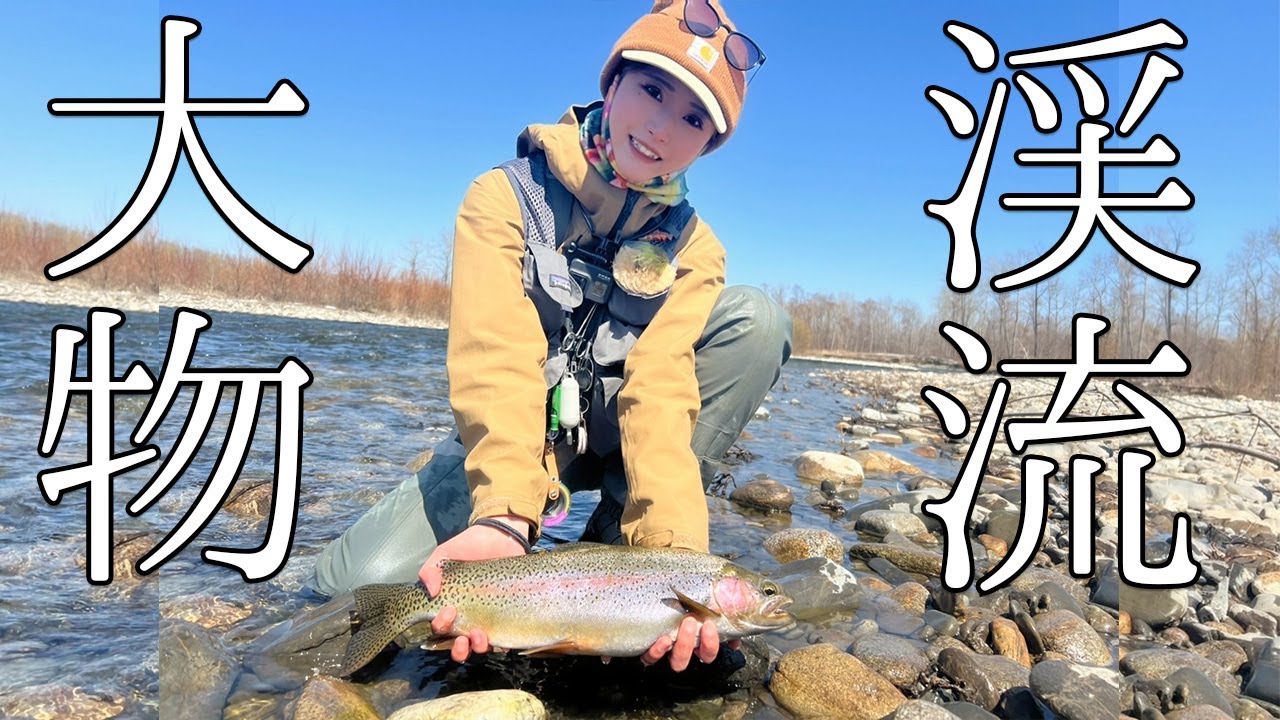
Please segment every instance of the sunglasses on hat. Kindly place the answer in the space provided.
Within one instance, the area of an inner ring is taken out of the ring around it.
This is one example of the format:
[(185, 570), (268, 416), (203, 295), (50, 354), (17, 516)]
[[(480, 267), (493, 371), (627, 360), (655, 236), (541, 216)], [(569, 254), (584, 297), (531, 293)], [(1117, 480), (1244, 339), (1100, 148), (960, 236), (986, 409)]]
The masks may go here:
[(741, 71), (745, 72), (761, 66), (766, 58), (757, 44), (745, 35), (725, 26), (718, 13), (708, 0), (686, 0), (684, 12), (684, 22), (693, 34), (705, 38), (713, 37), (720, 27), (725, 27), (730, 31), (724, 46), (725, 57), (731, 66)]

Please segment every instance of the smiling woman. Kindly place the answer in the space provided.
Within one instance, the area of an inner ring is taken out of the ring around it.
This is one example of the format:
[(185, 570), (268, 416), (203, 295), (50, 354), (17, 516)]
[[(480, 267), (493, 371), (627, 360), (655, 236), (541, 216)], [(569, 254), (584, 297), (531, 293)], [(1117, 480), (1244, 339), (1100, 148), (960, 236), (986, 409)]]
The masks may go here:
[[(709, 549), (706, 487), (790, 356), (790, 321), (779, 306), (755, 288), (724, 288), (724, 247), (688, 202), (684, 172), (701, 156), (722, 146), (736, 127), (746, 94), (745, 68), (757, 67), (764, 57), (744, 35), (729, 29), (727, 14), (716, 0), (660, 0), (616, 42), (600, 73), (600, 101), (570, 108), (558, 123), (529, 125), (517, 140), (518, 158), (476, 179), (462, 203), (455, 226), (448, 359), (451, 403), (458, 430), (436, 449), (432, 461), (390, 494), (321, 554), (312, 587), (331, 596), (365, 584), (421, 581), (434, 596), (442, 590), (441, 561), (499, 559), (526, 552), (545, 524), (558, 523), (572, 491), (600, 489), (601, 498), (582, 539), (650, 548)], [(683, 671), (695, 652), (707, 663), (716, 657), (721, 640), (715, 625), (688, 615), (675, 630), (652, 638), (643, 660), (655, 663), (669, 653), (672, 667)], [(452, 650), (456, 661), (490, 649), (486, 627), (454, 625), (454, 611), (444, 607), (432, 622), (437, 635), (458, 635)]]

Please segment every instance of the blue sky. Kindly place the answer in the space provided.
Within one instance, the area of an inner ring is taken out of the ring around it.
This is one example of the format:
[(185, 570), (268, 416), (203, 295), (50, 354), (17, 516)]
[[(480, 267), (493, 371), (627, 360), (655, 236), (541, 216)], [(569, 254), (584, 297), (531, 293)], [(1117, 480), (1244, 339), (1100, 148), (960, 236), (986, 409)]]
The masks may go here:
[[(305, 117), (206, 117), (196, 121), (212, 157), (237, 192), (258, 211), (291, 233), (312, 241), (320, 255), (347, 246), (402, 263), (412, 242), (432, 243), (448, 232), (469, 180), (513, 155), (515, 137), (526, 124), (555, 121), (569, 105), (598, 99), (598, 72), (615, 39), (650, 3), (616, 0), (460, 3), (164, 2), (88, 2), (4, 4), (0, 18), (0, 208), (98, 230), (112, 219), (137, 186), (154, 140), (154, 118), (51, 117), (45, 105), (53, 97), (154, 97), (158, 95), (160, 18), (170, 14), (192, 16), (204, 29), (191, 43), (190, 96), (260, 98), (281, 78), (290, 78), (311, 103)], [(769, 60), (752, 81), (740, 128), (728, 145), (698, 162), (689, 173), (690, 198), (729, 250), (728, 281), (930, 303), (944, 282), (948, 250), (947, 230), (921, 211), (925, 200), (949, 198), (959, 181), (973, 141), (955, 139), (923, 92), (932, 83), (954, 90), (982, 109), (994, 74), (976, 73), (941, 27), (953, 18), (983, 29), (1002, 52), (1090, 38), (1164, 17), (1189, 37), (1187, 48), (1165, 52), (1183, 68), (1129, 142), (1110, 145), (1132, 147), (1161, 132), (1181, 151), (1174, 167), (1107, 172), (1107, 192), (1153, 192), (1172, 174), (1197, 197), (1191, 212), (1121, 213), (1135, 230), (1171, 219), (1189, 222), (1195, 239), (1187, 254), (1214, 272), (1247, 232), (1272, 227), (1280, 214), (1280, 16), (1275, 2), (1234, 2), (1229, 12), (1192, 2), (947, 3), (727, 2), (734, 23), (763, 47)], [(1073, 88), (1060, 66), (1034, 70), (1064, 107), (1063, 129), (1045, 137), (1035, 132), (1020, 94), (1012, 93), (978, 226), (985, 284), (997, 270), (996, 257), (1046, 251), (1066, 226), (1066, 212), (1003, 212), (995, 199), (1006, 192), (1069, 192), (1075, 183), (1070, 169), (1017, 168), (1011, 154), (1020, 147), (1071, 147), (1080, 113)], [(209, 205), (183, 162), (156, 217), (163, 235), (194, 246), (233, 251), (246, 248)], [(1107, 87), (1111, 103), (1106, 118), (1114, 123), (1138, 74), (1140, 57), (1087, 62)], [(1088, 254), (1115, 251), (1096, 234)]]

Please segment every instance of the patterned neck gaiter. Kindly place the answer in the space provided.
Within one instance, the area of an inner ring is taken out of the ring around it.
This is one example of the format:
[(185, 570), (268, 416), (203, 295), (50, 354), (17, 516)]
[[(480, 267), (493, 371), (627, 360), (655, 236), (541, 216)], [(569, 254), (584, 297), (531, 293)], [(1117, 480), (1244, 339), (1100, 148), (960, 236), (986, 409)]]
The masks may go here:
[(591, 111), (582, 123), (580, 132), (581, 144), (587, 161), (613, 186), (642, 192), (651, 200), (657, 203), (671, 206), (678, 205), (688, 193), (684, 178), (684, 170), (664, 176), (656, 177), (643, 184), (625, 178), (618, 173), (614, 165), (615, 157), (609, 132), (609, 115), (613, 97), (618, 84), (617, 77), (605, 97), (603, 107)]

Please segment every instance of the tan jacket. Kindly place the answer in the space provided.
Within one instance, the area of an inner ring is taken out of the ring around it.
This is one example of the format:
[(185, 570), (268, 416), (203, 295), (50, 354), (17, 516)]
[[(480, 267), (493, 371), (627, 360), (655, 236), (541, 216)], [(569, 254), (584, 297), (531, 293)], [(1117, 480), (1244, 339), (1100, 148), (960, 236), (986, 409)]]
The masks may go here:
[[(456, 218), (447, 360), (451, 404), (467, 455), (465, 467), (472, 498), (472, 519), (507, 514), (518, 515), (540, 525), (550, 478), (544, 464), (547, 394), (543, 372), (548, 347), (533, 302), (524, 295), (521, 274), (525, 244), (522, 218), (512, 186), (503, 171), (496, 168), (476, 178), (466, 194)], [(686, 227), (677, 276), (669, 297), (626, 358), (618, 409), (628, 493), (621, 525), (628, 544), (708, 550), (708, 519), (698, 463), (690, 444), (700, 405), (693, 350), (724, 284), (724, 249), (709, 227), (696, 216)], [(530, 125), (518, 139), (519, 154), (542, 148), (554, 175), (577, 198), (601, 234), (612, 228), (623, 206), (627, 191), (609, 185), (586, 161), (579, 143), (579, 120), (586, 108), (574, 105), (555, 125)], [(623, 237), (636, 232), (665, 207), (641, 196), (622, 229)]]

